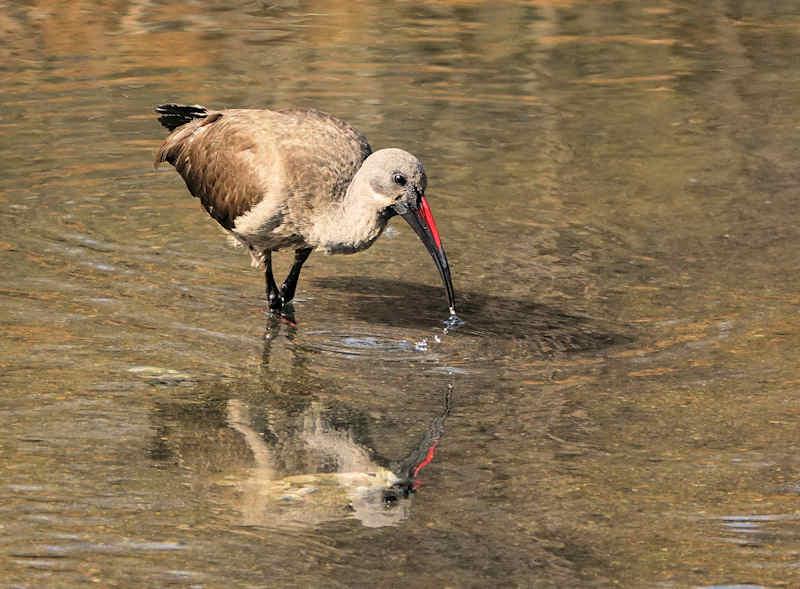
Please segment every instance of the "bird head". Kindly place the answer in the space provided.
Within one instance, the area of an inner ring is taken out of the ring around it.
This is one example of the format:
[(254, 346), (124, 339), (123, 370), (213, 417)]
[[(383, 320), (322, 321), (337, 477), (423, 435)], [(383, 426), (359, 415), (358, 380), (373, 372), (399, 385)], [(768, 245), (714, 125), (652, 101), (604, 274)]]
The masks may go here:
[(427, 179), (422, 162), (412, 154), (400, 149), (392, 148), (376, 151), (365, 160), (359, 173), (366, 179), (373, 199), (387, 218), (399, 214), (412, 228), (417, 234), (434, 260), (445, 287), (451, 314), (455, 313), (454, 291), (448, 262), (439, 232), (425, 194)]

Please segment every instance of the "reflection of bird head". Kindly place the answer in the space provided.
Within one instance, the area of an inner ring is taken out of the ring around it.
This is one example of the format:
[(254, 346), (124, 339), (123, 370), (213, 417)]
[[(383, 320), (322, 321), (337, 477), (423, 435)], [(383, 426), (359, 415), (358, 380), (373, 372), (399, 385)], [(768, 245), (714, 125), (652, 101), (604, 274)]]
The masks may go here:
[(378, 527), (397, 524), (409, 517), (412, 495), (420, 486), (419, 473), (433, 461), (439, 443), (444, 432), (444, 422), (450, 411), (452, 386), (450, 384), (445, 399), (445, 407), (443, 413), (434, 419), (417, 446), (405, 459), (391, 469), (382, 468), (377, 472), (355, 473), (340, 473), (336, 476), (342, 481), (342, 477), (349, 476), (349, 484), (341, 483), (348, 488), (349, 507), (365, 527)]
[(399, 479), (391, 470), (381, 468), (377, 471), (361, 473), (340, 473), (336, 476), (346, 491), (349, 501), (348, 507), (352, 512), (353, 516), (361, 522), (365, 527), (379, 527), (396, 525), (409, 517), (411, 504), (410, 486)]
[(356, 442), (351, 431), (334, 429), (323, 417), (322, 407), (314, 402), (305, 415), (301, 437), (307, 450), (318, 453), (320, 457), (324, 456), (328, 459), (321, 461), (336, 465), (337, 472), (332, 473), (346, 497), (346, 507), (354, 517), (368, 527), (378, 527), (396, 525), (408, 517), (410, 509), (410, 499), (395, 490), (401, 481), (393, 471), (376, 463), (366, 448)]
[(409, 496), (395, 490), (393, 481), (396, 477), (389, 471), (376, 467), (376, 469), (364, 472), (334, 473), (313, 473), (274, 478), (276, 473), (254, 468), (249, 478), (236, 484), (237, 500), (242, 510), (246, 525), (262, 525), (281, 528), (306, 528), (345, 518), (357, 518), (365, 527), (380, 527), (397, 525), (409, 517), (411, 508)]

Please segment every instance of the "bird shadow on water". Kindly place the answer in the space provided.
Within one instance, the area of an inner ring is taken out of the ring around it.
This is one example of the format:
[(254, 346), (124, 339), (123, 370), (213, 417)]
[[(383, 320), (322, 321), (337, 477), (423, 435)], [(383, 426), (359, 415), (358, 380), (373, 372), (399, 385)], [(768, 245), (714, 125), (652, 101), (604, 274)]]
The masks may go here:
[[(467, 336), (499, 340), (513, 340), (524, 342), (526, 347), (543, 355), (567, 352), (588, 352), (631, 342), (633, 338), (629, 329), (611, 325), (591, 317), (568, 313), (534, 301), (460, 290), (457, 294), (457, 314), (466, 324), (458, 328), (458, 333)], [(343, 276), (318, 278), (313, 281), (315, 287), (348, 293), (348, 304), (343, 306), (343, 312), (351, 314), (352, 318), (368, 322), (403, 328), (419, 327), (421, 323), (442, 324), (446, 318), (446, 308), (441, 287), (384, 278)]]

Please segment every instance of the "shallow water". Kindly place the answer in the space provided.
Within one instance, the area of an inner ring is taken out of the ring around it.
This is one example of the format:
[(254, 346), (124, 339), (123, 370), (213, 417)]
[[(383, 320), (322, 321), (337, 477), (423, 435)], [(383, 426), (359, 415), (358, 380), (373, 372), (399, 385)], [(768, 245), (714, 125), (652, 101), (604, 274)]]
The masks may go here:
[[(3, 338), (0, 342), (0, 445), (4, 457), (0, 499), (0, 580), (7, 587), (272, 587), (276, 586), (795, 587), (800, 585), (799, 343), (800, 211), (797, 205), (800, 10), (794, 2), (613, 2), (248, 3), (77, 2), (0, 2), (0, 253)], [(353, 257), (312, 256), (303, 271), (295, 307), (297, 326), (264, 317), (263, 280), (242, 252), (231, 249), (171, 169), (152, 172), (153, 155), (163, 134), (150, 110), (166, 100), (222, 106), (314, 106), (353, 121), (376, 147), (401, 145), (426, 161), (431, 202), (451, 260), (463, 328), (443, 333), (448, 308), (435, 268), (411, 231), (398, 222), (368, 251)]]

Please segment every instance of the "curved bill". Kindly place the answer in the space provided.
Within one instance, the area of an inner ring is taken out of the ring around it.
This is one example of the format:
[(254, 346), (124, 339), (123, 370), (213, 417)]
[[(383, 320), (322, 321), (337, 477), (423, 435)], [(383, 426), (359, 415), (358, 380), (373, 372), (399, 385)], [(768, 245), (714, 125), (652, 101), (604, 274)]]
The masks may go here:
[(432, 257), (446, 288), (449, 307), (451, 315), (455, 314), (455, 302), (451, 276), (448, 262), (435, 221), (425, 197), (420, 195), (419, 203), (416, 208), (407, 206), (397, 207), (397, 211), (415, 231)]

